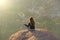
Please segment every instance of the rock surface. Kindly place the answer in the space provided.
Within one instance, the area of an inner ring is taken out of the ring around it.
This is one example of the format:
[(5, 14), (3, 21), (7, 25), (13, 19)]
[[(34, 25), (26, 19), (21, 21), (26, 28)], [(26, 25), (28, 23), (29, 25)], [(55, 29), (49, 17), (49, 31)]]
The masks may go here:
[(25, 30), (19, 31), (12, 35), (11, 36), (9, 39), (10, 40), (60, 40), (60, 39), (59, 39), (55, 36), (51, 34), (51, 33), (46, 30), (42, 29), (36, 29), (38, 30), (33, 31), (35, 30), (31, 31), (33, 30), (28, 31), (30, 30)]

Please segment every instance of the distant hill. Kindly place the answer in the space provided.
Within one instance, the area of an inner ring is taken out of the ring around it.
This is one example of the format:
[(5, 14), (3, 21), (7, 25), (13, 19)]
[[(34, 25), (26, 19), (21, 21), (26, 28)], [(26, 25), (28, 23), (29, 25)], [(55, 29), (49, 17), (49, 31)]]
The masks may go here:
[(9, 39), (10, 40), (60, 40), (58, 38), (46, 30), (42, 29), (38, 29), (34, 31), (25, 30), (19, 31), (12, 35), (11, 36)]

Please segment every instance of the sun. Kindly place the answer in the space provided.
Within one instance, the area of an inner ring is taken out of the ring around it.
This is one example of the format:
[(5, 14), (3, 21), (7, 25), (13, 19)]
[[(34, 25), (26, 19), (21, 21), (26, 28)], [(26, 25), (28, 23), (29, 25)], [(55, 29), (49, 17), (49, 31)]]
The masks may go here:
[(0, 0), (0, 10), (4, 10), (8, 8), (9, 4), (9, 1), (7, 0)]
[(2, 6), (6, 5), (6, 0), (0, 0), (0, 6)]

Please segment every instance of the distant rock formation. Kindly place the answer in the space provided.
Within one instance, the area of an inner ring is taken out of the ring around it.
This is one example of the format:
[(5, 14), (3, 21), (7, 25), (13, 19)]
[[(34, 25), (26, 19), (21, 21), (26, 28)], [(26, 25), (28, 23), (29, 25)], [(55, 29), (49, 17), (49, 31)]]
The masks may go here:
[(26, 30), (19, 31), (12, 35), (11, 36), (9, 39), (10, 40), (60, 40), (60, 39), (59, 39), (55, 36), (51, 34), (51, 33), (46, 30), (42, 29), (38, 29), (34, 31), (30, 30), (32, 31)]

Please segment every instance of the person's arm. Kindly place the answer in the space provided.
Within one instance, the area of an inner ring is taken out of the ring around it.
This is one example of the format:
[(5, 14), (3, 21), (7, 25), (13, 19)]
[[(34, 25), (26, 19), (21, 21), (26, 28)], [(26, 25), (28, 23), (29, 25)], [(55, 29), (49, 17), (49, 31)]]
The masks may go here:
[(30, 26), (30, 23), (27, 24), (29, 25), (25, 24), (24, 25), (28, 27)]
[(25, 24), (23, 25), (27, 26), (29, 25)]
[(27, 27), (29, 27), (29, 25), (25, 24), (23, 24)]

